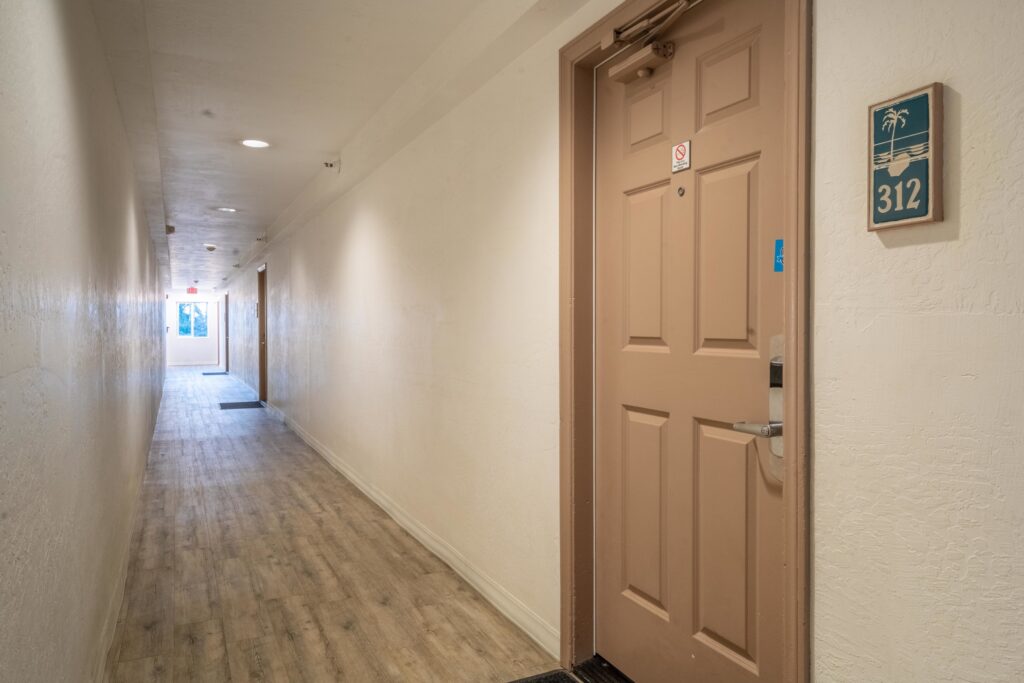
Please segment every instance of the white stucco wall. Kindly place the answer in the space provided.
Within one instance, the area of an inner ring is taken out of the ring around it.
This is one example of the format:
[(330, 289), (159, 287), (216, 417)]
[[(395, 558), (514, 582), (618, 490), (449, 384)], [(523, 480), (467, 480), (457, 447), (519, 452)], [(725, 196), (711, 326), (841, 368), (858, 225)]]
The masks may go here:
[[(556, 650), (559, 618), (558, 461), (558, 49), (618, 3), (599, 0), (545, 36), (323, 212), (268, 253), (269, 400), (364, 485), (371, 487), (386, 507), (464, 573), (549, 649)], [(255, 264), (230, 282), (232, 372), (256, 387)]]
[(92, 680), (101, 667), (119, 609), (132, 522), (162, 386), (163, 350), (163, 302), (157, 267), (132, 174), (131, 157), (108, 68), (87, 3), (70, 1), (6, 0), (0, 3), (0, 680), (22, 683)]
[[(950, 0), (821, 0), (815, 3), (814, 266), (813, 661), (816, 681), (862, 683), (1010, 682), (1024, 680), (1024, 464), (1024, 267), (1024, 3), (1008, 0), (967, 3)], [(869, 234), (865, 231), (867, 106), (933, 81), (945, 82), (946, 220), (940, 224)]]

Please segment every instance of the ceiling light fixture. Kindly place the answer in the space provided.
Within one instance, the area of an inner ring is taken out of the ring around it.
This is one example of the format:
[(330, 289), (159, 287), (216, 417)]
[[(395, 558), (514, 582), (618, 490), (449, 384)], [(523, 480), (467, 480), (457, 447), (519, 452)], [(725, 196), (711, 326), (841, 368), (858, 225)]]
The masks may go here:
[(263, 140), (255, 139), (246, 139), (241, 141), (241, 144), (247, 147), (251, 148), (260, 149), (269, 147), (271, 145), (269, 143)]
[(237, 209), (229, 207), (219, 207), (215, 210), (222, 212), (229, 213), (233, 213), (237, 212)]
[(212, 252), (216, 250), (217, 246), (213, 244), (208, 243), (204, 243), (203, 247), (205, 247), (207, 251)]

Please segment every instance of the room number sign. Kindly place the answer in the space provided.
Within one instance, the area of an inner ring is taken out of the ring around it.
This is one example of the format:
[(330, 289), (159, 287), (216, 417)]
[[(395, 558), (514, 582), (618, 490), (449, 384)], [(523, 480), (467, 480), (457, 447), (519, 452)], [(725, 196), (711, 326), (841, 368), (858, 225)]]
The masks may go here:
[(942, 220), (942, 84), (935, 83), (869, 107), (869, 230), (874, 230)]

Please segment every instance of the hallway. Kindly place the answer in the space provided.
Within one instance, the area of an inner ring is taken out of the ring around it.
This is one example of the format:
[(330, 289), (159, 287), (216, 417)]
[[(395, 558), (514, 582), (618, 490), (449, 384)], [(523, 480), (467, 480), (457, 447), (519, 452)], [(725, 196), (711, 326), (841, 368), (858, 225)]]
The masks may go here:
[(292, 432), (262, 409), (219, 410), (218, 401), (252, 400), (251, 390), (230, 376), (202, 376), (200, 368), (169, 368), (132, 539), (127, 585), (107, 666), (108, 680), (129, 681), (507, 681), (556, 668), (556, 663), (455, 573), (412, 538)]
[[(1024, 1), (736, 0), (0, 0), (0, 683), (139, 683), (205, 681), (518, 683), (617, 670), (637, 683), (1024, 683), (1024, 49)], [(220, 402), (253, 402), (262, 407), (222, 411)]]

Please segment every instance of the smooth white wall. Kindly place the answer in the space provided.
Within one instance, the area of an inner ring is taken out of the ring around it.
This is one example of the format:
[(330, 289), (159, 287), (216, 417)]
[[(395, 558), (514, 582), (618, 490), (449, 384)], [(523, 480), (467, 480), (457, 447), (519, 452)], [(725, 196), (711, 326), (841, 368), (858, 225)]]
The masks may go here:
[[(540, 40), (354, 188), (268, 254), (269, 401), (436, 550), (471, 578), (545, 646), (556, 650), (559, 616), (558, 442), (558, 49), (618, 3), (594, 2)], [(230, 282), (232, 372), (256, 387), (255, 264)]]
[(0, 680), (20, 683), (94, 680), (101, 668), (117, 617), (137, 499), (161, 391), (163, 367), (163, 302), (156, 264), (133, 176), (131, 157), (108, 67), (87, 2), (7, 0), (0, 2)]
[[(166, 317), (165, 321), (167, 354), (167, 366), (214, 366), (223, 364), (223, 338), (221, 334), (223, 327), (223, 297), (210, 294), (199, 294), (195, 295), (168, 293), (166, 301)], [(178, 307), (180, 303), (207, 303), (208, 337), (179, 336), (178, 319)]]
[[(815, 3), (814, 266), (813, 662), (816, 681), (870, 683), (1010, 682), (1024, 680), (1024, 346), (1024, 126), (1024, 4), (1014, 0), (967, 3), (950, 0), (862, 1), (820, 0)], [(933, 81), (945, 82), (946, 220), (940, 224), (868, 234), (865, 230), (867, 106)]]

